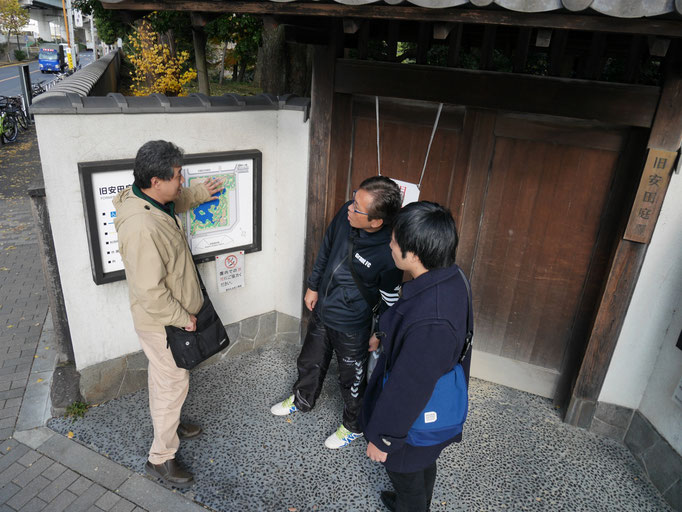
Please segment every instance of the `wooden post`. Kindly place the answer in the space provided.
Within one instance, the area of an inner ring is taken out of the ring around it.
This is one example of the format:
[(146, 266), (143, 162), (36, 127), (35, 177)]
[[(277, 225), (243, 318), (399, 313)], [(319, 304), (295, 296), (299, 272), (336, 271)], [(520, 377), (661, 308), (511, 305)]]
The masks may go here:
[[(574, 388), (565, 419), (567, 423), (587, 428), (591, 425), (597, 403), (627, 312), (648, 247), (648, 243), (639, 243), (621, 238), (615, 253), (588, 344)], [(668, 76), (663, 88), (650, 134), (648, 144), (649, 152), (655, 151), (678, 152), (682, 141), (682, 69), (679, 67)], [(665, 188), (658, 192), (664, 196), (667, 189), (667, 180)], [(651, 226), (652, 231), (655, 224), (655, 218)], [(636, 200), (633, 208), (637, 207)]]
[(206, 50), (207, 36), (204, 28), (207, 22), (207, 18), (200, 13), (191, 13), (191, 19), (193, 42), (195, 54), (195, 62), (197, 70), (197, 78), (200, 93), (210, 95), (210, 86), (208, 74), (208, 68), (206, 58)]
[(447, 67), (457, 67), (459, 63), (461, 46), (461, 41), (463, 32), (463, 28), (462, 24), (456, 24), (455, 26), (448, 36), (448, 52)]
[[(311, 101), (310, 134), (307, 221), (304, 262), (304, 273), (303, 292), (307, 287), (306, 280), (312, 269), (326, 226), (330, 177), (330, 163), (332, 136), (332, 119), (334, 108), (334, 85), (335, 63), (342, 45), (340, 44), (343, 34), (340, 26), (331, 35), (329, 44), (325, 46), (316, 46), (314, 50)], [(304, 331), (309, 319), (309, 312), (302, 305), (302, 328)]]

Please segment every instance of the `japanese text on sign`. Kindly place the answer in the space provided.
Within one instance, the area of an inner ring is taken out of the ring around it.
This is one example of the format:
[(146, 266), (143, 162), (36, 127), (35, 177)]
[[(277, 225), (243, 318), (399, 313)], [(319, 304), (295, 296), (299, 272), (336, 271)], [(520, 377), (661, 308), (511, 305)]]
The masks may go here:
[(637, 194), (624, 236), (626, 240), (643, 243), (648, 243), (651, 238), (666, 192), (677, 154), (678, 153), (652, 148), (649, 152), (640, 182)]
[(245, 280), (244, 263), (244, 250), (238, 252), (225, 254), (216, 256), (216, 265), (217, 287), (220, 292), (224, 292), (232, 289), (244, 287)]

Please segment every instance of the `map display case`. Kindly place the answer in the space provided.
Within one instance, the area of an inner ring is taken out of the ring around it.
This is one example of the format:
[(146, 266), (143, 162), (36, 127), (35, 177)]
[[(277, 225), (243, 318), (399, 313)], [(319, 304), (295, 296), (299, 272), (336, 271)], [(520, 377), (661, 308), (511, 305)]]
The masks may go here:
[[(224, 180), (225, 188), (211, 200), (180, 215), (195, 262), (213, 261), (217, 255), (235, 251), (254, 252), (261, 250), (262, 214), (262, 152), (255, 150), (246, 150), (184, 155), (182, 171), (186, 186), (212, 177)], [(78, 165), (93, 280), (97, 285), (125, 279), (125, 272), (118, 248), (118, 239), (114, 224), (116, 212), (112, 202), (115, 196), (133, 183), (133, 158), (98, 162), (82, 162)]]

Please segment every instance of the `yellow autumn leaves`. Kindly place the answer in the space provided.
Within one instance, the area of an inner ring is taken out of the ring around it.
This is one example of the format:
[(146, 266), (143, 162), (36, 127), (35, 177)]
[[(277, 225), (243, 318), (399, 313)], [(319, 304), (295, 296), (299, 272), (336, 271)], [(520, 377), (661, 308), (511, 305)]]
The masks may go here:
[(191, 67), (183, 71), (184, 66), (190, 57), (188, 52), (182, 51), (173, 56), (168, 46), (160, 42), (159, 35), (154, 31), (150, 22), (145, 19), (137, 27), (135, 31), (129, 38), (129, 42), (132, 49), (128, 57), (134, 68), (132, 91), (135, 96), (144, 96), (154, 93), (160, 93), (169, 96), (182, 96), (184, 92), (183, 85), (196, 78), (197, 74)]

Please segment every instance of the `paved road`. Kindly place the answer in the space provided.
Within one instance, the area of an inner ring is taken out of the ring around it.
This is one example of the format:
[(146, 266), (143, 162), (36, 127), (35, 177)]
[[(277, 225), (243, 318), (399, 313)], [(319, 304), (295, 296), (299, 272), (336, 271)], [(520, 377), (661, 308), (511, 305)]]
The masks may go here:
[[(20, 94), (21, 89), (19, 79), (19, 71), (21, 64), (9, 66), (0, 68), (0, 95), (7, 96), (15, 96)], [(50, 73), (42, 74), (39, 69), (37, 60), (29, 63), (29, 68), (31, 79), (33, 83), (41, 81), (49, 82), (55, 79), (55, 75)], [(83, 67), (89, 64), (93, 61), (93, 54), (90, 50), (89, 52), (81, 52), (80, 57), (81, 66)]]

